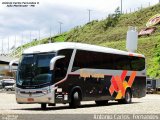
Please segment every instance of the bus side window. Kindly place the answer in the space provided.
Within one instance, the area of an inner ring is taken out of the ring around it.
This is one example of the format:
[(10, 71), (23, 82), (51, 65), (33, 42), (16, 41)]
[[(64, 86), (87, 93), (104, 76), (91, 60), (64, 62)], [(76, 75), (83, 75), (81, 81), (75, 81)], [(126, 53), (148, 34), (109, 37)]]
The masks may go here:
[(66, 57), (62, 59), (60, 59), (58, 60), (55, 65), (55, 69), (54, 71), (55, 77), (55, 79), (58, 83), (58, 81), (63, 79), (63, 77), (64, 79), (67, 73), (68, 68), (72, 54), (73, 50), (71, 49), (64, 49), (59, 51), (58, 51), (57, 55), (63, 55)]
[(132, 71), (133, 70), (140, 71), (145, 69), (145, 59), (143, 58), (136, 57), (132, 57), (131, 62)]
[(66, 70), (64, 67), (64, 61), (63, 63), (64, 59), (61, 59), (57, 61), (55, 65), (54, 73), (55, 77), (55, 80), (58, 81), (64, 78), (66, 74), (67, 71)]

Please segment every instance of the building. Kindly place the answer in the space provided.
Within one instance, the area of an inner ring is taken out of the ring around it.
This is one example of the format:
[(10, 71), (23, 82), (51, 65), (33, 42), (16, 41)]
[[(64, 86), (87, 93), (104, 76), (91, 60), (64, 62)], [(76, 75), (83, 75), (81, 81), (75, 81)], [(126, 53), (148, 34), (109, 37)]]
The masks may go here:
[(7, 56), (0, 55), (0, 77), (1, 75), (0, 79), (4, 78), (13, 77), (15, 76), (14, 73), (10, 72), (9, 69), (9, 64), (12, 60), (16, 59), (15, 58)]

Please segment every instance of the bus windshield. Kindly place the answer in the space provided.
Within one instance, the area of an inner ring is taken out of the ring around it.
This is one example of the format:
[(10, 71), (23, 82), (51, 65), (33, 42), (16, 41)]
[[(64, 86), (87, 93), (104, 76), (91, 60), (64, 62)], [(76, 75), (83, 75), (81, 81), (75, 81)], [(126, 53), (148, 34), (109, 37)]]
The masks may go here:
[(21, 62), (19, 66), (18, 73), (17, 85), (22, 86), (32, 87), (35, 86), (35, 87), (38, 86), (44, 86), (50, 84), (52, 79), (51, 80), (52, 76), (51, 72), (49, 68), (50, 60), (56, 55), (52, 53), (49, 54), (41, 54), (27, 55), (23, 55)]

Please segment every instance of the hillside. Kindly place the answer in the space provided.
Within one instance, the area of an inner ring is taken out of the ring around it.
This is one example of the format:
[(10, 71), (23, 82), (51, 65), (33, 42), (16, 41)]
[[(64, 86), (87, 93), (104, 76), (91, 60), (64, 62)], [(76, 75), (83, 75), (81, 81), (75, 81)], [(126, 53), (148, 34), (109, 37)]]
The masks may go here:
[[(140, 31), (140, 29), (145, 27), (145, 25), (149, 18), (158, 13), (160, 13), (160, 4), (157, 4), (157, 5), (147, 8), (138, 11), (134, 13), (119, 15), (114, 18), (113, 18), (111, 14), (109, 17), (105, 19), (100, 21), (96, 20), (90, 22), (83, 26), (78, 26), (74, 28), (66, 33), (52, 37), (52, 42), (69, 41), (87, 43), (105, 46), (118, 49), (125, 50), (125, 39), (128, 26), (136, 26)], [(140, 53), (144, 54), (146, 56), (147, 68), (147, 75), (151, 77), (160, 77), (160, 67), (159, 69), (160, 63), (160, 37), (159, 30), (160, 32), (160, 27), (156, 26), (158, 27), (158, 29), (153, 35), (140, 38), (139, 39), (138, 48), (137, 52)], [(39, 41), (35, 41), (22, 46), (24, 49), (38, 44), (48, 43), (49, 38), (45, 38), (45, 39)], [(20, 53), (21, 48), (19, 47), (14, 53), (15, 56), (21, 56), (21, 51)]]
[(126, 35), (126, 32), (128, 28), (128, 26), (136, 26), (138, 29), (139, 30), (142, 28), (144, 28), (149, 18), (158, 13), (160, 13), (160, 4), (158, 4), (155, 6), (149, 7), (130, 14), (127, 14), (121, 15), (115, 19), (106, 19), (101, 21), (97, 21), (95, 20), (81, 27), (77, 27), (73, 29), (68, 33), (66, 37), (66, 41), (85, 42), (85, 43), (98, 44), (110, 41), (117, 41), (125, 39)]

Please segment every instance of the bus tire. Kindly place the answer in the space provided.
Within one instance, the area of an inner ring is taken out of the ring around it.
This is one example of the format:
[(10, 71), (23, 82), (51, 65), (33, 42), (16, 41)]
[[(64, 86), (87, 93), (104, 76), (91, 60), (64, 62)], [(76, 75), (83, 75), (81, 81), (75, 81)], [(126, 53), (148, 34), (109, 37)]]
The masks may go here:
[(125, 93), (125, 95), (123, 99), (118, 100), (118, 103), (123, 104), (130, 104), (132, 101), (132, 93), (130, 89), (127, 89)]
[(99, 101), (95, 101), (96, 105), (100, 106), (108, 104), (108, 100), (103, 100)]
[(78, 91), (77, 91), (73, 92), (73, 93), (71, 97), (71, 103), (70, 101), (69, 105), (71, 108), (75, 108), (79, 107), (81, 103), (80, 94)]
[(41, 103), (41, 109), (44, 110), (45, 110), (47, 106), (46, 103)]
[(12, 89), (10, 88), (8, 89), (6, 90), (8, 91), (12, 91)]

